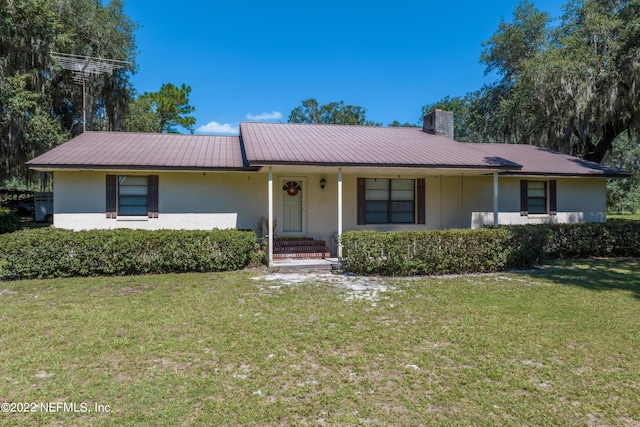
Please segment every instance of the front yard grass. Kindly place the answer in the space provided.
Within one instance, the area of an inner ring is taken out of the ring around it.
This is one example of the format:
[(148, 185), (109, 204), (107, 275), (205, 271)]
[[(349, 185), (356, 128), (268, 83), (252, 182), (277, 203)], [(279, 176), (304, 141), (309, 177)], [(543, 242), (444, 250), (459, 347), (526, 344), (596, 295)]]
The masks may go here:
[(618, 213), (612, 214), (614, 213), (607, 213), (606, 217), (608, 220), (611, 219), (615, 219), (636, 220), (640, 220), (640, 213), (630, 213), (624, 214)]
[[(219, 273), (0, 282), (0, 402), (47, 403), (59, 412), (0, 413), (0, 425), (494, 425), (640, 425), (640, 392), (640, 259), (565, 261), (527, 272), (464, 276), (394, 279), (349, 277), (344, 284), (310, 274), (303, 283), (289, 284), (267, 279), (267, 270)], [(52, 406), (55, 401), (73, 406)]]

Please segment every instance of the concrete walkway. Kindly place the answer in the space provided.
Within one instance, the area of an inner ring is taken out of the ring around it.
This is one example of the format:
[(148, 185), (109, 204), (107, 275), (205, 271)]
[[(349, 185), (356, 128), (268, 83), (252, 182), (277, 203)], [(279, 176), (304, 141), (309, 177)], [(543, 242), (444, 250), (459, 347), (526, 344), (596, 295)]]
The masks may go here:
[(338, 258), (328, 258), (324, 259), (283, 259), (275, 260), (269, 268), (292, 270), (325, 270), (329, 271), (339, 266), (339, 262)]

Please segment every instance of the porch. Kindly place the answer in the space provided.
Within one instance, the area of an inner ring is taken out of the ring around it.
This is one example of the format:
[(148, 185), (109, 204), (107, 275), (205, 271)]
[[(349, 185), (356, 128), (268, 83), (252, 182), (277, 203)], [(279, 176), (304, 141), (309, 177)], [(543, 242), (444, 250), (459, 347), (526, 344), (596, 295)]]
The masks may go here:
[[(345, 230), (404, 231), (461, 227), (469, 227), (473, 210), (487, 211), (492, 207), (497, 210), (497, 171), (475, 170), (453, 170), (408, 168), (402, 169), (360, 168), (337, 168), (319, 166), (315, 167), (267, 167), (268, 217), (263, 218), (264, 225), (261, 229), (263, 237), (268, 224), (274, 223), (274, 241), (269, 242), (270, 266), (282, 260), (341, 258), (339, 238)], [(366, 186), (367, 181), (390, 184), (395, 191), (397, 185), (402, 185), (400, 196), (408, 201), (388, 203), (386, 199), (376, 204), (394, 207), (393, 215), (400, 210), (403, 216), (399, 218), (380, 218), (381, 213), (374, 212), (375, 218), (365, 210)], [(410, 209), (395, 209), (399, 206)]]

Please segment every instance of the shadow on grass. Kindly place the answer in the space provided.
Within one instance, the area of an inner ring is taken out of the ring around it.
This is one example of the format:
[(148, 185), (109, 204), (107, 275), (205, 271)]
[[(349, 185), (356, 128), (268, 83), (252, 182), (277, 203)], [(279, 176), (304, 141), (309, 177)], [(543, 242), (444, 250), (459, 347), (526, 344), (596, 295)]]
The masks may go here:
[(560, 284), (571, 286), (577, 286), (596, 291), (617, 290), (623, 290), (632, 292), (635, 298), (640, 300), (640, 258), (626, 258), (622, 259), (610, 258), (604, 259), (556, 260), (536, 270), (523, 273), (532, 277), (544, 278)]

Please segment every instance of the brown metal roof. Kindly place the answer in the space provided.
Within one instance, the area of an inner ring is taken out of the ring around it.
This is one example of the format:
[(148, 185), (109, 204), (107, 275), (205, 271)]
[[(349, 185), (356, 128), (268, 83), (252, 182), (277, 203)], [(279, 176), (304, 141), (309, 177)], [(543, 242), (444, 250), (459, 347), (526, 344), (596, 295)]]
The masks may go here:
[(240, 124), (240, 136), (226, 136), (109, 132), (87, 132), (28, 162), (30, 168), (43, 170), (64, 169), (172, 170), (257, 170), (264, 165), (314, 165), (337, 166), (404, 167), (423, 168), (501, 170), (503, 174), (528, 175), (626, 177), (626, 172), (530, 145), (460, 143), (439, 135), (429, 134), (418, 128), (409, 128), (327, 125), (312, 125), (250, 122)]
[(253, 165), (311, 165), (446, 168), (499, 169), (519, 169), (520, 165), (499, 156), (490, 155), (471, 146), (459, 143), (442, 136), (427, 133), (418, 128), (382, 127), (335, 125), (264, 123), (246, 122), (240, 124), (240, 132), (249, 163)]
[(105, 132), (86, 132), (28, 162), (28, 166), (35, 169), (106, 169), (135, 170), (139, 169), (164, 170), (256, 170), (249, 166), (242, 153), (239, 136), (215, 136), (145, 133)]
[(495, 144), (473, 143), (464, 143), (465, 146), (473, 147), (490, 155), (503, 157), (522, 165), (521, 170), (503, 172), (503, 174), (514, 175), (579, 176), (626, 177), (630, 175), (619, 169), (604, 166), (599, 164), (531, 145), (521, 144)]

